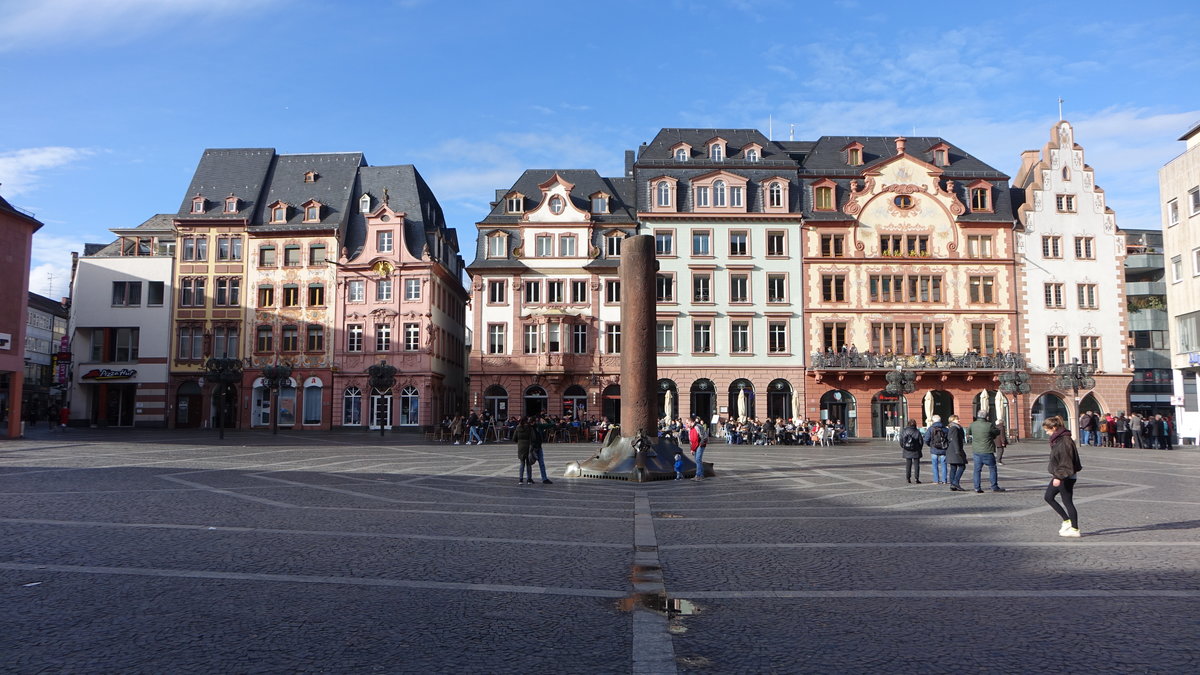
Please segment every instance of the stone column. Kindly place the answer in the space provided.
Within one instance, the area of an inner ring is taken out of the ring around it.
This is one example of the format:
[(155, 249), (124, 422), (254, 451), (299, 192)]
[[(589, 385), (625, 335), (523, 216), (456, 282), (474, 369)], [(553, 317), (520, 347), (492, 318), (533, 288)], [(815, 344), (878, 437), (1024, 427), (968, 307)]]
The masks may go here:
[(625, 238), (621, 245), (621, 254), (618, 270), (621, 287), (621, 327), (622, 349), (620, 379), (621, 393), (621, 412), (620, 429), (623, 437), (632, 438), (641, 428), (651, 439), (657, 435), (657, 412), (655, 402), (655, 389), (657, 378), (656, 343), (655, 339), (656, 307), (655, 283), (658, 266), (655, 258), (654, 239), (649, 235), (637, 235)]

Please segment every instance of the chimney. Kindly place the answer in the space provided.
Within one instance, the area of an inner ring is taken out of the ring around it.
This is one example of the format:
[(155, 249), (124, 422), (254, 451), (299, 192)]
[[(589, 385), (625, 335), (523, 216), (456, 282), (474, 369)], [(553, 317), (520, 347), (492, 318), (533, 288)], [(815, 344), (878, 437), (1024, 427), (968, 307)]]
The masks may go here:
[(634, 175), (633, 170), (635, 159), (635, 152), (632, 150), (625, 150), (625, 177), (631, 177)]
[(897, 155), (905, 154), (906, 137), (897, 137), (895, 142), (896, 146)]

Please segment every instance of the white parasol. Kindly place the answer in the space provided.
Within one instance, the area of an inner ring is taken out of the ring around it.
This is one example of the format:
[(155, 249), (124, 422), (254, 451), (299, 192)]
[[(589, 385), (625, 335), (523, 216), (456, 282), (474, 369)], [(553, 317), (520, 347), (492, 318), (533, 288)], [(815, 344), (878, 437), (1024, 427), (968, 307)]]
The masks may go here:
[(794, 391), (792, 393), (792, 416), (794, 420), (798, 422), (803, 419), (802, 415), (803, 411), (803, 402), (798, 392)]
[(747, 401), (745, 389), (739, 389), (739, 392), (737, 400), (737, 405), (739, 420), (744, 422), (747, 418)]
[(990, 402), (987, 389), (980, 392), (978, 399), (979, 409), (979, 415), (986, 416), (988, 415), (990, 408)]
[(1005, 429), (1005, 420), (1007, 416), (1008, 402), (1007, 397), (1001, 393), (997, 396), (996, 415), (995, 423), (998, 428)]
[(925, 426), (928, 427), (931, 423), (933, 411), (933, 395), (932, 391), (928, 391), (924, 397), (923, 401), (925, 420)]
[(665, 393), (664, 402), (664, 418), (668, 420), (673, 419), (673, 390), (667, 389)]

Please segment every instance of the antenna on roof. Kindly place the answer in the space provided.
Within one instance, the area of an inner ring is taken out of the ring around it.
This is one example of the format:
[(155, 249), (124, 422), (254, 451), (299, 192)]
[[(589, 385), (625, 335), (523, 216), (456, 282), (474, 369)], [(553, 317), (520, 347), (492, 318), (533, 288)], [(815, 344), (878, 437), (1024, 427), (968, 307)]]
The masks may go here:
[(773, 115), (769, 115), (769, 129), (768, 136), (769, 140), (773, 140)]
[(53, 297), (53, 289), (54, 275), (53, 271), (47, 273), (48, 284), (47, 297)]
[(789, 141), (794, 141), (794, 130), (796, 125), (793, 123), (789, 125)]
[(1058, 103), (1059, 121), (1063, 121), (1063, 107), (1064, 99), (1060, 96), (1057, 100)]

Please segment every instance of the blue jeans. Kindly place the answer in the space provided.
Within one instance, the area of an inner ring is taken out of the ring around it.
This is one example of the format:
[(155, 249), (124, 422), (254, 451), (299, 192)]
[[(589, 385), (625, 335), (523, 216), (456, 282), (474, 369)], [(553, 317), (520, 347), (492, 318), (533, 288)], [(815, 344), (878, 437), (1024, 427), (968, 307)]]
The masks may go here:
[(949, 464), (949, 474), (948, 481), (950, 485), (957, 487), (961, 487), (960, 483), (961, 478), (965, 471), (965, 464)]
[(931, 453), (931, 462), (934, 482), (939, 483), (948, 482), (949, 478), (946, 456), (944, 453), (939, 454)]
[[(535, 452), (541, 475), (542, 480), (544, 481), (548, 480), (544, 459), (543, 449), (539, 447), (535, 450), (531, 449), (531, 452)], [(530, 470), (532, 476), (532, 466)]]
[(479, 427), (471, 426), (469, 429), (469, 442), (472, 440), (477, 441), (482, 445), (482, 439), (479, 433)]
[(981, 475), (983, 466), (987, 465), (990, 470), (991, 488), (994, 490), (999, 487), (998, 482), (996, 459), (994, 453), (974, 453), (973, 482), (975, 490), (981, 490)]
[(698, 448), (695, 454), (696, 471), (695, 476), (698, 478), (704, 478), (704, 471), (702, 461), (702, 457), (706, 446), (702, 443)]
[[(526, 475), (528, 475), (528, 482), (533, 483), (532, 464), (527, 460), (521, 462), (519, 469), (519, 481), (526, 481)], [(530, 450), (531, 454), (534, 451)]]

